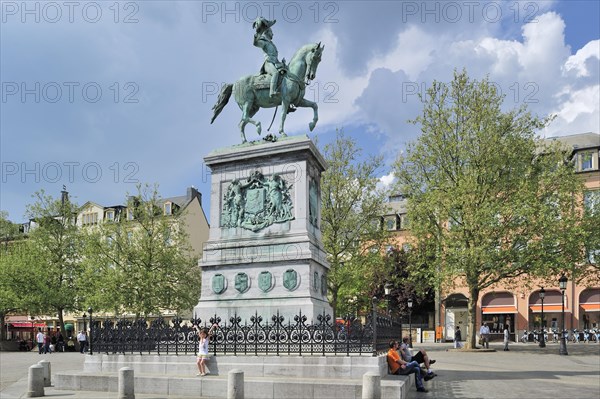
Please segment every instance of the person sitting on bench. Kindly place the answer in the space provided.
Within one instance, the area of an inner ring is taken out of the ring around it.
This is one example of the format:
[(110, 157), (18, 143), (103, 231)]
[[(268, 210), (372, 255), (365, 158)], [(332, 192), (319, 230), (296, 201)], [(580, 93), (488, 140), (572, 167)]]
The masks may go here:
[[(398, 351), (399, 345), (397, 341), (393, 340), (389, 343), (390, 348), (387, 355), (387, 360), (390, 374), (403, 375), (415, 374), (415, 380), (418, 393), (419, 392), (428, 392), (423, 385), (423, 379), (420, 367), (417, 362), (407, 362), (402, 359)], [(425, 378), (427, 381), (433, 377), (427, 376)]]
[(423, 363), (425, 366), (428, 375), (434, 375), (433, 371), (431, 370), (430, 365), (435, 363), (435, 360), (431, 360), (424, 349), (419, 350), (415, 355), (413, 355), (409, 346), (409, 338), (404, 336), (403, 341), (400, 347), (400, 352), (403, 359), (407, 362), (415, 361), (420, 364)]

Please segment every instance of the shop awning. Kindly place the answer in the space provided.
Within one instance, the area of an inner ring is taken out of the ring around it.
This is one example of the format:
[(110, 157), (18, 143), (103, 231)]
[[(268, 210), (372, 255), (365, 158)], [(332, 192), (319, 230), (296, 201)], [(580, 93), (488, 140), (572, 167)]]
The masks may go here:
[(517, 308), (514, 306), (485, 306), (487, 307), (482, 307), (482, 313), (485, 314), (501, 314), (514, 313), (518, 313)]
[[(28, 322), (16, 322), (14, 323), (9, 323), (9, 327), (10, 326), (14, 328), (28, 328), (32, 329), (32, 323)], [(33, 323), (33, 328), (43, 328), (47, 327), (47, 325), (43, 323)]]
[[(561, 312), (562, 310), (562, 305), (544, 305), (544, 312)], [(531, 304), (530, 309), (532, 313), (541, 313), (541, 305), (532, 305)], [(570, 312), (570, 311), (565, 305), (565, 312)]]
[(600, 312), (600, 289), (596, 288), (587, 289), (581, 293), (579, 302), (581, 307), (587, 312)]
[(581, 304), (581, 307), (587, 312), (600, 312), (600, 303), (584, 303), (586, 304)]

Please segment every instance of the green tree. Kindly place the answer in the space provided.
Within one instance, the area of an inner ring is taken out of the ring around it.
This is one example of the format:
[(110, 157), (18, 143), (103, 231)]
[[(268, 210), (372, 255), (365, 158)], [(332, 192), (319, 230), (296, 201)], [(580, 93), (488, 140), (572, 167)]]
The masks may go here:
[(36, 308), (39, 313), (55, 313), (59, 320), (61, 331), (65, 331), (64, 324), (64, 312), (80, 310), (83, 299), (82, 295), (85, 291), (83, 283), (84, 268), (81, 263), (81, 257), (83, 246), (82, 236), (76, 224), (78, 207), (69, 200), (67, 192), (63, 190), (61, 199), (56, 199), (42, 191), (34, 193), (35, 202), (27, 207), (26, 212), (32, 223), (29, 235), (28, 250), (26, 261), (30, 270), (29, 279), (35, 279), (28, 287), (36, 286), (29, 294), (29, 309)]
[(583, 204), (584, 216), (584, 229), (587, 234), (585, 245), (591, 272), (592, 273), (585, 273), (580, 277), (580, 281), (591, 286), (598, 286), (600, 278), (598, 272), (600, 272), (600, 228), (597, 227), (600, 226), (600, 189), (585, 191)]
[(382, 157), (371, 157), (361, 160), (361, 151), (356, 145), (355, 141), (338, 131), (334, 142), (324, 147), (324, 156), (329, 166), (323, 175), (321, 185), (322, 200), (323, 204), (321, 226), (324, 247), (330, 264), (328, 279), (328, 287), (335, 317), (338, 311), (338, 297), (343, 287), (347, 286), (346, 299), (353, 297), (355, 294), (364, 295), (365, 282), (370, 282), (365, 276), (373, 272), (373, 267), (383, 267), (383, 263), (371, 262), (373, 257), (369, 252), (382, 252), (385, 233), (381, 227), (380, 220), (385, 211), (386, 194), (377, 188), (378, 179), (376, 174), (382, 165)]
[(5, 211), (0, 211), (0, 236), (3, 242), (0, 245), (0, 340), (6, 340), (6, 327), (5, 322), (6, 316), (22, 309), (22, 299), (18, 291), (19, 285), (15, 284), (14, 278), (19, 276), (23, 270), (18, 269), (22, 265), (21, 261), (21, 255), (18, 225), (15, 224), (8, 220), (8, 215)]
[(127, 202), (127, 212), (122, 213), (112, 221), (107, 221), (90, 230), (86, 239), (87, 247), (85, 259), (89, 266), (87, 280), (91, 288), (90, 304), (97, 310), (119, 313), (129, 312), (139, 316), (159, 313), (162, 310), (189, 310), (196, 304), (200, 293), (200, 271), (197, 264), (197, 258), (193, 256), (184, 227), (176, 212), (172, 215), (164, 215), (159, 196), (156, 187), (138, 187), (138, 195), (129, 198)]
[(568, 154), (557, 147), (542, 147), (534, 133), (548, 124), (549, 120), (532, 116), (524, 107), (507, 111), (501, 110), (503, 98), (488, 79), (477, 81), (469, 78), (466, 71), (455, 72), (453, 81), (448, 84), (435, 81), (427, 91), (422, 112), (413, 122), (421, 126), (421, 135), (395, 163), (395, 172), (401, 192), (409, 197), (408, 209), (411, 219), (411, 230), (423, 259), (422, 268), (412, 272), (430, 280), (434, 286), (449, 289), (457, 284), (467, 286), (469, 327), (466, 347), (475, 347), (476, 304), (481, 290), (497, 283), (513, 281), (524, 276), (543, 276), (555, 273), (554, 264), (566, 271), (582, 259), (584, 232), (580, 222), (581, 214), (574, 205), (574, 199), (581, 195), (582, 184), (575, 175), (571, 164), (567, 163)]

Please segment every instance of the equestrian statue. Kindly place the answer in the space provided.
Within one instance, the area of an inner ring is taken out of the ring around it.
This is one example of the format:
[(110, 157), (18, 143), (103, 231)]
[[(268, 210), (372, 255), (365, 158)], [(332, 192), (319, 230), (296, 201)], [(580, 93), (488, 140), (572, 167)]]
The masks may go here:
[[(222, 88), (217, 102), (213, 107), (211, 125), (228, 102), (233, 92), (236, 101), (242, 111), (242, 115), (239, 125), (243, 144), (247, 141), (245, 134), (245, 126), (250, 123), (256, 126), (257, 132), (260, 136), (262, 130), (261, 123), (252, 119), (260, 108), (271, 108), (281, 106), (282, 111), (279, 130), (280, 136), (285, 136), (284, 127), (287, 114), (294, 111), (298, 107), (312, 107), (314, 115), (313, 119), (309, 124), (309, 130), (313, 130), (318, 120), (318, 107), (316, 103), (304, 98), (306, 86), (315, 78), (317, 68), (320, 62), (324, 47), (319, 44), (307, 44), (297, 50), (287, 66), (285, 60), (279, 61), (277, 48), (272, 41), (273, 33), (271, 27), (277, 22), (258, 17), (253, 24), (255, 31), (253, 44), (264, 51), (265, 60), (258, 75), (249, 75), (243, 77), (233, 84), (225, 84)], [(275, 136), (269, 135), (264, 139), (272, 141), (276, 140)]]

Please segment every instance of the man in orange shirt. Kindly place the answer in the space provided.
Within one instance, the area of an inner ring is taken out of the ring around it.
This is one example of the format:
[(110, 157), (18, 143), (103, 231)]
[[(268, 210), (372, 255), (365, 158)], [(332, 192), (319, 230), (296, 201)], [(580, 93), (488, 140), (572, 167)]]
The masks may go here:
[(389, 368), (390, 374), (403, 375), (415, 374), (415, 380), (418, 392), (429, 392), (424, 387), (419, 363), (415, 361), (407, 362), (402, 359), (398, 351), (399, 345), (397, 341), (390, 341), (390, 348), (387, 355), (387, 360)]

